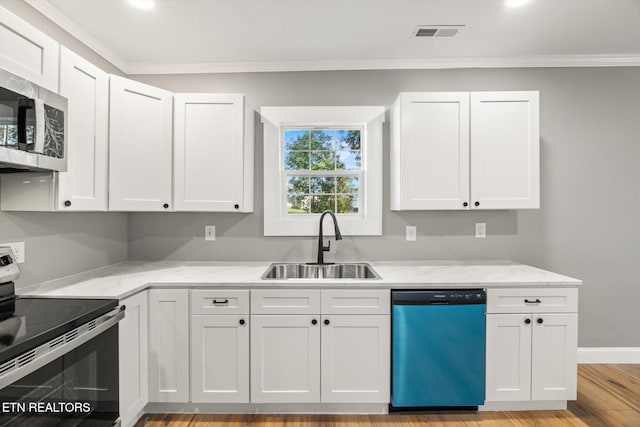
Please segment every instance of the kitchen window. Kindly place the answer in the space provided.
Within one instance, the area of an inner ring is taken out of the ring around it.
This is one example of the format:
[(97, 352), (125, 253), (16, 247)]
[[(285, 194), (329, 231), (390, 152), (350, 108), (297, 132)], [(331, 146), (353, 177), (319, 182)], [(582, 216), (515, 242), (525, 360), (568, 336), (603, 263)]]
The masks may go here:
[(264, 181), (265, 235), (316, 235), (319, 216), (327, 208), (336, 213), (344, 235), (381, 235), (381, 171), (383, 107), (262, 107), (261, 112), (264, 128)]

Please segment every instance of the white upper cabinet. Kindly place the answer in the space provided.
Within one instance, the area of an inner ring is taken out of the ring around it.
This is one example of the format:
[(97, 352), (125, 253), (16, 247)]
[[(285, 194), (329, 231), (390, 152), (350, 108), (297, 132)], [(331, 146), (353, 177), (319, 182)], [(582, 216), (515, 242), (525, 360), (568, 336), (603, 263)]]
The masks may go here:
[(512, 209), (539, 208), (539, 92), (471, 92), (471, 201), (474, 207), (486, 209)]
[(111, 75), (110, 80), (110, 106), (109, 209), (117, 211), (167, 211), (172, 209), (172, 93), (158, 88), (120, 77)]
[(175, 95), (174, 123), (175, 127), (174, 150), (174, 172), (175, 210), (190, 211), (252, 212), (253, 208), (253, 119), (249, 109), (245, 117), (245, 104), (243, 94), (190, 94), (184, 93)]
[(391, 143), (391, 210), (515, 209), (539, 208), (539, 96), (538, 91), (524, 92), (420, 93), (401, 93), (392, 107)]
[(57, 203), (57, 209), (63, 211), (103, 211), (107, 209), (108, 114), (109, 98), (109, 75), (102, 70), (66, 48), (62, 46), (60, 58), (60, 94), (68, 99), (68, 126), (67, 131), (69, 148), (68, 153), (68, 171), (59, 173)]
[(0, 67), (53, 92), (58, 92), (59, 45), (56, 41), (7, 10), (0, 6)]
[(392, 108), (391, 132), (393, 141), (391, 155), (391, 185), (392, 189), (391, 208), (395, 210), (446, 209), (461, 209), (469, 197), (469, 94), (465, 92), (454, 92), (450, 93), (402, 93)]

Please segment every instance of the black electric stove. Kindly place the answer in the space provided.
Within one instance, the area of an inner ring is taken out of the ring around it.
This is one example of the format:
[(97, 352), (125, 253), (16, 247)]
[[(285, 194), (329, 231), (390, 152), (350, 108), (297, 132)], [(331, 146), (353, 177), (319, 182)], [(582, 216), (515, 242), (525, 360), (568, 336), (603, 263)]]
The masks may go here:
[(111, 311), (117, 307), (119, 301), (112, 299), (85, 299), (43, 298), (16, 297), (0, 303), (0, 365), (5, 362), (31, 349), (35, 348), (100, 316)]

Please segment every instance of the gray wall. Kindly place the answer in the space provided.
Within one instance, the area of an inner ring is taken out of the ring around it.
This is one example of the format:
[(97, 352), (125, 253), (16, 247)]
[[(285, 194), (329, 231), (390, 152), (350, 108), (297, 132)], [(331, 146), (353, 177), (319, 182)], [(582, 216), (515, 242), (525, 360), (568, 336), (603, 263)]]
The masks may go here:
[[(20, 265), (22, 274), (16, 285), (20, 288), (36, 283), (127, 260), (127, 215), (122, 213), (10, 213), (0, 212), (0, 244), (18, 241), (24, 241), (26, 245), (26, 263)], [(46, 18), (21, 0), (2, 0), (0, 4), (79, 54), (111, 73), (122, 74), (115, 67)]]
[[(384, 165), (384, 213), (382, 237), (348, 237), (332, 246), (332, 253), (340, 260), (475, 259), (510, 259), (583, 279), (580, 301), (580, 346), (640, 346), (640, 322), (636, 302), (640, 297), (638, 256), (640, 245), (640, 144), (637, 139), (640, 134), (640, 68), (566, 68), (562, 69), (529, 69), (321, 72), (144, 76), (133, 78), (176, 92), (241, 92), (256, 109), (265, 105), (390, 105), (400, 91), (539, 90), (541, 103), (541, 209), (528, 211), (424, 212), (395, 213), (389, 210), (388, 160)], [(262, 237), (262, 139), (260, 121), (255, 117), (256, 130), (255, 189), (255, 213), (248, 214), (129, 213), (129, 259), (160, 260), (312, 260), (315, 241), (311, 238)], [(217, 225), (218, 240), (206, 243), (202, 237), (204, 224)], [(474, 222), (487, 222), (487, 239), (474, 239)], [(404, 240), (405, 225), (417, 225), (418, 241), (409, 243)], [(385, 152), (388, 152), (388, 121), (385, 125)]]

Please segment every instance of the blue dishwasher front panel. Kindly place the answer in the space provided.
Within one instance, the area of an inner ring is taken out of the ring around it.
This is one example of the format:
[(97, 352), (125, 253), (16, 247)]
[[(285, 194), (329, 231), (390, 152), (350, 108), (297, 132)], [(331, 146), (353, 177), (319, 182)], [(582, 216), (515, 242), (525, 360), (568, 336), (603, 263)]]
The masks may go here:
[(392, 405), (399, 408), (404, 407), (477, 406), (484, 404), (485, 396), (485, 304), (468, 304), (466, 305), (392, 305)]

